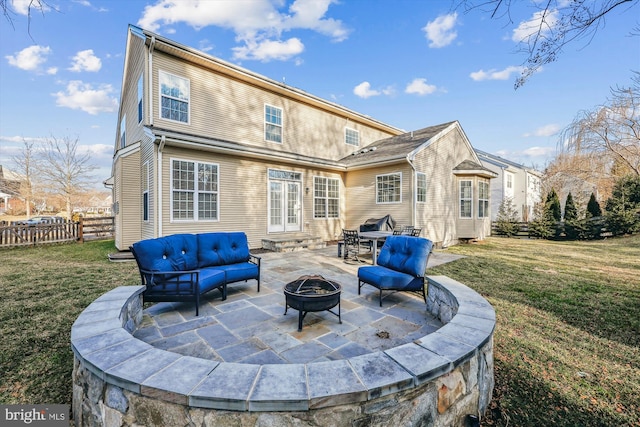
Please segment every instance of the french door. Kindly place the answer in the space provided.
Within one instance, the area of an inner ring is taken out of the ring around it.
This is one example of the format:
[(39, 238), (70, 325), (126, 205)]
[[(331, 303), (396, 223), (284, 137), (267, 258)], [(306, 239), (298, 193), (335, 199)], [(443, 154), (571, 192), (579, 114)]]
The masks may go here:
[(301, 184), (297, 181), (283, 179), (269, 178), (268, 210), (269, 214), (268, 223), (268, 232), (291, 232), (300, 231), (301, 227)]

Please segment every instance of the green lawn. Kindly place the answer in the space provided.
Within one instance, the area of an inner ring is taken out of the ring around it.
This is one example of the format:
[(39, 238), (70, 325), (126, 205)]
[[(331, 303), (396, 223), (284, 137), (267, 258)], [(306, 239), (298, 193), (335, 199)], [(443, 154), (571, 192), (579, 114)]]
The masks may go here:
[[(492, 404), (482, 425), (515, 426), (640, 426), (640, 236), (591, 242), (560, 242), (491, 238), (483, 242), (449, 248), (448, 252), (466, 255), (463, 259), (429, 270), (429, 274), (445, 274), (477, 290), (494, 305), (497, 315), (494, 349), (496, 384)], [(106, 254), (116, 251), (112, 241), (79, 244), (0, 250), (0, 403), (71, 403), (71, 374), (73, 358), (69, 343), (70, 327), (79, 313), (97, 297), (116, 286), (138, 284), (139, 277), (135, 263), (110, 263)]]

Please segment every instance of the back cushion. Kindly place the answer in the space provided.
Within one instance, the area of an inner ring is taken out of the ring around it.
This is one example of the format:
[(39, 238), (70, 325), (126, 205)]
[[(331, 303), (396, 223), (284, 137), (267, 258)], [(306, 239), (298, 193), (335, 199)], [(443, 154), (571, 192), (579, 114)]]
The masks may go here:
[(175, 270), (193, 270), (198, 268), (198, 243), (196, 235), (192, 234), (177, 234), (165, 237), (168, 243), (171, 247), (173, 251), (170, 257)]
[(249, 261), (249, 250), (247, 238), (245, 232), (217, 232), (215, 233), (205, 233), (197, 235), (198, 245), (198, 263), (199, 267), (203, 267), (232, 264)]
[(153, 271), (170, 271), (175, 270), (172, 261), (173, 249), (165, 237), (145, 240), (134, 243), (132, 246), (136, 256), (137, 261), (141, 269)]
[(428, 258), (432, 248), (432, 242), (424, 238), (398, 235), (399, 236), (388, 236), (377, 258), (377, 264), (382, 266), (411, 275), (415, 277), (424, 276)]

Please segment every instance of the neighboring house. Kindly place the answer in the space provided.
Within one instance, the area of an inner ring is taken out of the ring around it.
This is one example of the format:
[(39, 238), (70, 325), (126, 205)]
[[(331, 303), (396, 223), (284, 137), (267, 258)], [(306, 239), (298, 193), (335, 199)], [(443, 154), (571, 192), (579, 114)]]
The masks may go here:
[(0, 165), (0, 213), (4, 213), (8, 210), (20, 208), (24, 208), (24, 203), (21, 199), (19, 194), (21, 185), (23, 179), (17, 174), (7, 169)]
[(136, 240), (179, 233), (243, 230), (248, 235), (250, 247), (261, 247), (262, 239), (294, 236), (304, 233), (327, 241), (339, 238), (343, 228), (356, 228), (367, 219), (391, 214), (398, 224), (424, 228), (422, 235), (445, 247), (462, 239), (482, 239), (490, 233), (489, 202), (489, 182), (496, 174), (483, 167), (459, 123), (454, 121), (408, 133), (348, 109), (131, 25), (128, 33), (112, 174), (104, 183), (112, 188), (117, 247), (123, 251)]
[(514, 206), (517, 210), (520, 221), (528, 221), (532, 219), (535, 204), (541, 201), (541, 185), (542, 173), (536, 170), (492, 154), (476, 149), (476, 152), (481, 162), (484, 167), (491, 170), (497, 174), (497, 179), (491, 180), (491, 219), (495, 222), (500, 205), (505, 198), (511, 198)]

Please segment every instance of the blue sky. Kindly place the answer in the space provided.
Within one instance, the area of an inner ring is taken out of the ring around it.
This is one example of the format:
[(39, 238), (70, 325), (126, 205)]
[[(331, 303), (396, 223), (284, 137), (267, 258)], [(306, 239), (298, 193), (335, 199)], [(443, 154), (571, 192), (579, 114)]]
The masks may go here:
[(11, 158), (21, 148), (23, 140), (40, 141), (51, 136), (79, 138), (80, 149), (91, 153), (97, 184), (110, 176), (128, 24), (134, 24), (217, 57), (408, 131), (458, 119), (474, 147), (529, 166), (543, 167), (553, 158), (559, 132), (582, 110), (592, 109), (606, 101), (612, 87), (630, 85), (633, 70), (640, 71), (640, 36), (630, 36), (640, 24), (639, 7), (612, 11), (593, 39), (582, 40), (565, 47), (557, 62), (546, 66), (517, 91), (513, 84), (526, 57), (520, 50), (518, 29), (535, 18), (535, 1), (521, 1), (511, 8), (511, 19), (491, 19), (488, 12), (453, 10), (451, 0), (146, 0), (46, 0), (51, 9), (31, 11), (30, 23), (25, 13), (29, 0), (9, 0), (13, 25), (3, 18), (0, 28), (0, 164), (12, 168)]

